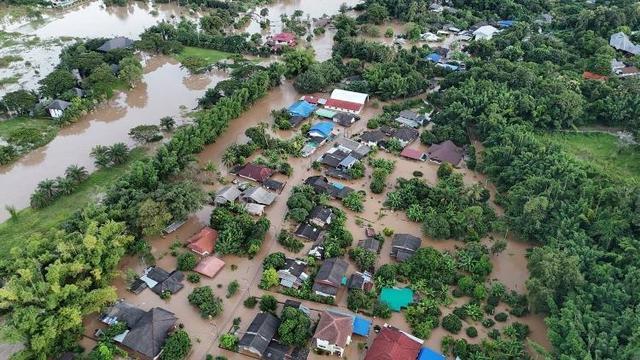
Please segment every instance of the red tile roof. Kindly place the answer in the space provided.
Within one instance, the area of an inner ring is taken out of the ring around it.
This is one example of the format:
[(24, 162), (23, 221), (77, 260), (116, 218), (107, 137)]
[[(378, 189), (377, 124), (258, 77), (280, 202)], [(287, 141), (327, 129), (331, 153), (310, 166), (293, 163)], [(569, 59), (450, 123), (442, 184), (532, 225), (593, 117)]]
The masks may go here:
[(583, 74), (583, 79), (588, 80), (607, 80), (608, 78), (607, 76), (594, 73), (587, 71), (586, 70)]
[(400, 154), (401, 156), (412, 159), (417, 160), (422, 160), (423, 155), (424, 157), (424, 152), (420, 151), (416, 149), (408, 148), (409, 147), (405, 148), (404, 148)]
[(188, 241), (187, 247), (191, 250), (203, 256), (209, 255), (213, 253), (218, 236), (217, 231), (209, 227), (204, 227), (197, 233), (192, 236)]
[(224, 261), (214, 256), (210, 256), (202, 259), (197, 265), (194, 270), (194, 271), (206, 276), (212, 278), (223, 268), (225, 264)]
[(327, 340), (330, 344), (334, 344), (344, 349), (350, 336), (353, 332), (353, 317), (345, 314), (340, 314), (325, 310), (321, 315), (314, 335), (314, 339)]
[(274, 40), (274, 41), (281, 42), (286, 42), (288, 43), (296, 40), (296, 38), (295, 34), (287, 32), (283, 32), (274, 35), (270, 38)]
[(371, 346), (367, 352), (364, 360), (414, 360), (417, 358), (421, 348), (421, 344), (399, 330), (392, 327), (384, 327), (374, 340)]
[(255, 164), (248, 163), (238, 172), (238, 176), (240, 176), (252, 180), (262, 183), (273, 175), (273, 170), (267, 167)]
[(325, 104), (325, 107), (329, 107), (348, 110), (356, 112), (361, 110), (362, 106), (361, 104), (356, 103), (342, 100), (332, 99), (328, 99)]

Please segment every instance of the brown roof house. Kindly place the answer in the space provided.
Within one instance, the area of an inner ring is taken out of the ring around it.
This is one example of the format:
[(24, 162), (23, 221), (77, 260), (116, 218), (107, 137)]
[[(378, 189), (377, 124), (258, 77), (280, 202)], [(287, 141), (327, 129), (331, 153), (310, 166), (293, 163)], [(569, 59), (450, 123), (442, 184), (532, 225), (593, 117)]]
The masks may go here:
[(431, 161), (439, 164), (443, 162), (447, 162), (456, 167), (458, 166), (464, 155), (464, 150), (455, 145), (452, 141), (448, 140), (441, 143), (432, 145), (427, 152), (428, 158)]
[(364, 360), (413, 360), (417, 359), (421, 349), (423, 341), (396, 328), (389, 326), (385, 326), (376, 337), (365, 356)]
[[(137, 357), (145, 359), (153, 359), (157, 358), (161, 351), (169, 332), (173, 329), (177, 319), (173, 313), (162, 308), (156, 307), (146, 312), (132, 305), (125, 302), (118, 302), (106, 313), (111, 316), (110, 320), (116, 319), (110, 323), (117, 321), (126, 323), (128, 328), (125, 332), (114, 337), (114, 340), (133, 352), (137, 353)], [(103, 316), (103, 322), (109, 323)]]
[(347, 271), (348, 263), (344, 260), (340, 258), (332, 258), (323, 262), (315, 278), (312, 289), (317, 295), (336, 298), (338, 290), (342, 283), (342, 279)]
[(269, 344), (276, 333), (280, 324), (280, 320), (272, 314), (267, 312), (260, 312), (252, 321), (247, 330), (238, 343), (238, 351), (242, 354), (256, 358), (262, 358), (269, 345)]
[(353, 316), (336, 312), (329, 310), (325, 310), (321, 315), (312, 340), (315, 348), (326, 351), (330, 353), (343, 357), (346, 346), (350, 344), (353, 331), (353, 324), (354, 320)]
[(261, 183), (265, 181), (270, 178), (273, 174), (273, 170), (267, 167), (251, 163), (248, 163), (238, 171), (237, 175), (243, 178), (255, 181)]
[(216, 242), (218, 237), (217, 231), (209, 227), (203, 227), (199, 232), (195, 234), (187, 241), (188, 243), (187, 247), (192, 251), (202, 256), (207, 256), (211, 255), (214, 251)]

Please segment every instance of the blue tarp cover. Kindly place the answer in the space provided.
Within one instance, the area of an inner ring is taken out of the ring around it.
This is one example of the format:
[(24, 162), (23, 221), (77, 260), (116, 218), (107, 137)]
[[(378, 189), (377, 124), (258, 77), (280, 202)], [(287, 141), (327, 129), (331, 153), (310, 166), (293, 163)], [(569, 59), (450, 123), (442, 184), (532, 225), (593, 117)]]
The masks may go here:
[(417, 360), (445, 360), (445, 357), (441, 354), (429, 348), (425, 347), (423, 348), (422, 348), (418, 356)]
[(371, 325), (371, 321), (366, 319), (359, 316), (355, 316), (354, 318), (353, 329), (353, 333), (362, 336), (367, 337), (369, 334)]
[(436, 53), (431, 53), (425, 57), (425, 60), (438, 63), (441, 59), (441, 55), (440, 55)]
[(298, 100), (300, 101), (297, 101), (288, 108), (289, 113), (293, 116), (300, 116), (305, 117), (305, 118), (310, 116), (316, 108), (316, 106), (307, 102), (303, 100)]
[(324, 137), (328, 137), (331, 133), (335, 125), (331, 122), (320, 122), (315, 124), (310, 128), (310, 132), (313, 131), (318, 132), (324, 136)]

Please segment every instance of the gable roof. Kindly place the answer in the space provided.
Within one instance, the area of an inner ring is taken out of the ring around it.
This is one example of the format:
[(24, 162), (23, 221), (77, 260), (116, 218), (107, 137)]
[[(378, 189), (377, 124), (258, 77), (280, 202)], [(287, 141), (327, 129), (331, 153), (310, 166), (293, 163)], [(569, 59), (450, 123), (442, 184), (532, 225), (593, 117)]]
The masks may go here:
[(321, 233), (321, 230), (313, 226), (306, 223), (303, 223), (299, 225), (294, 234), (300, 237), (308, 239), (312, 241), (316, 241), (319, 237)]
[(182, 282), (184, 279), (184, 275), (182, 272), (175, 270), (177, 271), (172, 272), (166, 280), (160, 282), (151, 289), (154, 293), (160, 295), (164, 292), (168, 292), (174, 294), (184, 288)]
[(338, 112), (340, 113), (336, 113), (333, 117), (333, 121), (341, 125), (342, 126), (348, 127), (352, 125), (359, 118), (355, 115), (350, 113)]
[(331, 98), (333, 99), (328, 99), (326, 103), (325, 104), (326, 107), (338, 109), (342, 109), (350, 111), (357, 112), (361, 110), (363, 105), (359, 103), (343, 100), (335, 99)]
[(194, 252), (203, 256), (211, 254), (214, 252), (215, 246), (218, 236), (217, 231), (209, 227), (203, 227), (200, 231), (189, 238), (187, 247)]
[(333, 212), (331, 208), (329, 207), (324, 206), (320, 205), (316, 205), (311, 211), (309, 215), (309, 219), (313, 219), (326, 223), (331, 217)]
[(268, 179), (264, 181), (262, 185), (267, 189), (277, 191), (279, 191), (283, 189), (285, 185), (284, 183), (272, 179)]
[(316, 108), (316, 106), (307, 102), (303, 100), (299, 100), (294, 103), (288, 108), (289, 113), (293, 116), (301, 116), (305, 118), (310, 116)]
[(426, 156), (424, 152), (411, 148), (408, 147), (404, 148), (400, 154), (400, 156), (411, 159), (416, 160), (423, 160)]
[(225, 263), (224, 261), (214, 256), (210, 256), (202, 259), (200, 261), (194, 269), (194, 271), (199, 273), (210, 278), (212, 278), (224, 267)]
[(259, 182), (263, 182), (264, 181), (273, 175), (273, 170), (269, 168), (264, 166), (251, 163), (247, 163), (243, 168), (238, 171), (238, 175), (245, 178)]
[(397, 329), (392, 327), (383, 327), (379, 334), (376, 337), (367, 352), (364, 359), (367, 360), (415, 360), (418, 356), (421, 347), (421, 343)]
[(421, 243), (421, 239), (413, 235), (409, 234), (398, 233), (394, 235), (392, 243), (392, 247), (398, 247), (408, 249), (415, 251), (420, 247)]
[(330, 285), (336, 287), (340, 286), (342, 279), (346, 272), (348, 267), (348, 263), (344, 260), (340, 258), (332, 258), (324, 261), (317, 274), (315, 278), (315, 283), (322, 283)]
[(357, 155), (354, 157), (363, 157), (367, 155), (372, 149), (368, 146), (342, 136), (340, 136), (335, 140), (336, 144), (351, 151), (351, 155)]
[(330, 100), (336, 100), (354, 103), (361, 105), (365, 104), (368, 98), (368, 94), (350, 91), (339, 89), (334, 89), (331, 94)]
[(499, 30), (494, 27), (490, 25), (485, 25), (478, 28), (478, 29), (473, 32), (473, 35), (477, 37), (478, 36), (486, 38), (491, 38), (495, 33), (499, 31)]
[(379, 129), (374, 129), (376, 130), (366, 131), (361, 134), (360, 139), (365, 142), (368, 142), (377, 143), (385, 139), (387, 137), (386, 136), (383, 131)]
[(247, 330), (238, 343), (239, 348), (244, 349), (258, 355), (262, 355), (266, 350), (277, 331), (280, 324), (280, 320), (272, 314), (268, 312), (258, 313), (249, 326)]
[(236, 185), (229, 185), (224, 187), (217, 192), (216, 191), (215, 200), (217, 203), (232, 202), (236, 200), (240, 196), (241, 192)]
[(418, 138), (419, 136), (419, 131), (415, 129), (407, 127), (401, 127), (392, 132), (392, 137), (393, 137), (403, 141), (412, 141)]
[(322, 108), (315, 111), (315, 114), (321, 117), (327, 118), (330, 119), (337, 115), (337, 113), (328, 109), (327, 109)]
[(55, 99), (57, 100), (53, 100), (46, 108), (50, 110), (54, 110), (52, 109), (59, 110), (64, 110), (70, 106), (71, 104), (72, 103), (63, 100)]
[(640, 54), (640, 46), (636, 45), (630, 41), (629, 37), (623, 32), (619, 32), (611, 35), (609, 45), (618, 50), (626, 52), (631, 54), (636, 55)]
[(104, 323), (110, 325), (116, 322), (122, 322), (126, 323), (127, 327), (132, 328), (138, 322), (140, 318), (145, 315), (145, 311), (125, 301), (119, 301), (110, 307), (100, 319)]
[(454, 144), (451, 140), (448, 140), (439, 144), (433, 144), (428, 150), (428, 155), (430, 159), (441, 162), (447, 162), (455, 166), (459, 164), (462, 159), (464, 154), (464, 150)]
[(361, 240), (358, 243), (358, 247), (375, 252), (379, 251), (380, 247), (380, 243), (381, 242), (376, 239), (372, 238), (369, 238)]
[(241, 196), (246, 200), (250, 200), (256, 203), (264, 205), (271, 205), (275, 200), (277, 196), (276, 194), (268, 191), (261, 187), (257, 186), (246, 189)]
[(290, 42), (296, 40), (296, 35), (292, 33), (288, 32), (282, 32), (272, 35), (270, 38), (275, 41), (282, 42)]
[(304, 182), (305, 185), (308, 185), (314, 188), (315, 192), (320, 193), (326, 193), (330, 185), (327, 178), (326, 177), (317, 175), (318, 176), (312, 176), (306, 179)]
[(177, 319), (173, 313), (162, 308), (156, 307), (144, 314), (124, 337), (122, 344), (133, 350), (150, 358), (153, 358), (159, 354), (163, 346), (168, 335), (168, 331), (173, 328)]
[(124, 37), (116, 37), (106, 41), (96, 50), (106, 52), (116, 49), (129, 48), (134, 44), (134, 41), (128, 38)]
[(326, 121), (322, 122), (319, 122), (315, 124), (310, 128), (309, 133), (316, 132), (320, 134), (325, 138), (330, 136), (334, 128), (334, 124), (331, 122)]
[(316, 339), (328, 341), (330, 344), (334, 344), (342, 348), (346, 346), (351, 334), (353, 333), (353, 316), (345, 314), (341, 314), (333, 311), (325, 310), (321, 315), (313, 337)]

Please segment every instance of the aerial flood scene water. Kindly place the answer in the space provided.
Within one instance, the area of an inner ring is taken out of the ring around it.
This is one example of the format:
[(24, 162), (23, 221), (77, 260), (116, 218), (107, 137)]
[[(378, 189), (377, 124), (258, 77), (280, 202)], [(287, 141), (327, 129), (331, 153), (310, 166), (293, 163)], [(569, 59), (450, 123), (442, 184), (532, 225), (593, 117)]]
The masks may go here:
[[(625, 2), (607, 4), (506, 1), (504, 6), (466, 2), (415, 0), (223, 0), (140, 1), (126, 0), (12, 0), (0, 5), (0, 300), (0, 359), (358, 359), (362, 360), (501, 359), (636, 359), (638, 319), (632, 315), (640, 304), (636, 286), (640, 166), (637, 133), (640, 20)], [(606, 11), (618, 15), (616, 25), (578, 23), (575, 14), (595, 19)]]

